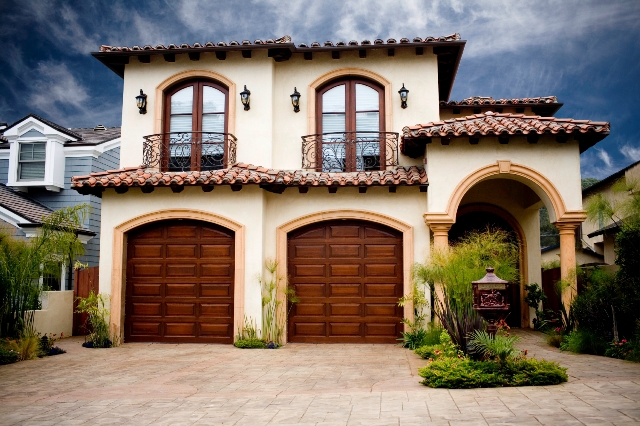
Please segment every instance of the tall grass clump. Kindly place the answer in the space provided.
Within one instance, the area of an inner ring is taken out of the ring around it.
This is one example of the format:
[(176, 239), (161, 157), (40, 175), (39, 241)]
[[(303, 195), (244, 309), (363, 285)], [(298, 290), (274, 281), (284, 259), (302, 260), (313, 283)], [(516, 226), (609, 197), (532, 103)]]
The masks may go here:
[(88, 209), (86, 203), (73, 207), (62, 208), (43, 218), (43, 224), (36, 236), (25, 240), (16, 238), (4, 230), (0, 230), (0, 337), (9, 338), (19, 338), (33, 328), (33, 316), (27, 312), (40, 308), (39, 298), (43, 289), (40, 283), (40, 277), (49, 275), (59, 277), (61, 272), (61, 264), (71, 265), (74, 259), (84, 253), (84, 249), (76, 234), (84, 222)]
[(111, 339), (110, 326), (110, 313), (107, 307), (109, 304), (109, 296), (102, 294), (96, 294), (92, 289), (86, 298), (78, 298), (78, 303), (76, 312), (81, 313), (87, 313), (88, 317), (85, 326), (90, 332), (88, 337), (89, 347), (98, 348), (107, 348), (112, 346), (115, 339)]
[(433, 249), (430, 258), (426, 263), (413, 265), (413, 277), (416, 282), (429, 283), (431, 288), (439, 287), (442, 291), (434, 290), (433, 301), (433, 309), (442, 326), (449, 334), (452, 340), (464, 353), (468, 353), (467, 343), (468, 337), (472, 331), (484, 328), (483, 320), (473, 308), (473, 292), (471, 282), (482, 278), (486, 273), (486, 267), (493, 267), (499, 277), (510, 282), (515, 282), (518, 278), (517, 262), (518, 258), (518, 250), (505, 231), (489, 229), (483, 232), (471, 232), (457, 243), (444, 250)]
[[(265, 268), (267, 272), (267, 276), (259, 278), (262, 292), (262, 339), (269, 343), (273, 342), (277, 345), (281, 345), (289, 313), (293, 304), (298, 301), (294, 290), (288, 287), (284, 278), (279, 276), (277, 272), (278, 266), (278, 262), (272, 259), (267, 259), (265, 263)], [(281, 306), (283, 302), (277, 298), (277, 288), (281, 288), (284, 290), (288, 307), (285, 309)]]

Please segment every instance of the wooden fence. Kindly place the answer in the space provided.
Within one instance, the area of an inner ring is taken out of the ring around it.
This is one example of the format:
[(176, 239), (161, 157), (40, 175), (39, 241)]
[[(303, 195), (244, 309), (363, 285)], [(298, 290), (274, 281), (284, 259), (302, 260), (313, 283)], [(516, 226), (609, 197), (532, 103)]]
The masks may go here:
[(92, 289), (97, 295), (99, 292), (99, 266), (93, 267), (75, 271), (74, 288), (74, 298), (73, 331), (73, 335), (87, 335), (89, 331), (87, 328), (87, 313), (75, 313), (78, 304), (77, 299), (79, 297), (87, 297)]

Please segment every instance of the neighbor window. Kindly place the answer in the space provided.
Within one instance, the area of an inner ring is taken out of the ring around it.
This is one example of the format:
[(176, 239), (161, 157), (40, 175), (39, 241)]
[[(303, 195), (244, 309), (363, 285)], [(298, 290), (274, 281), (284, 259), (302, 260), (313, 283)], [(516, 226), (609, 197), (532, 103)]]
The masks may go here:
[(169, 171), (188, 170), (209, 170), (222, 168), (227, 148), (225, 134), (227, 130), (228, 89), (212, 81), (190, 81), (174, 87), (165, 94), (165, 123), (164, 128), (167, 135), (165, 145), (169, 160), (167, 167)]
[(18, 179), (25, 181), (35, 181), (44, 180), (45, 174), (46, 142), (40, 142), (36, 143), (20, 143), (18, 166)]
[(318, 133), (322, 133), (322, 148), (318, 153), (322, 159), (322, 171), (335, 172), (365, 170), (381, 170), (380, 154), (384, 147), (384, 138), (380, 133), (385, 131), (384, 126), (384, 89), (373, 82), (357, 79), (349, 79), (331, 83), (318, 91), (317, 122)]

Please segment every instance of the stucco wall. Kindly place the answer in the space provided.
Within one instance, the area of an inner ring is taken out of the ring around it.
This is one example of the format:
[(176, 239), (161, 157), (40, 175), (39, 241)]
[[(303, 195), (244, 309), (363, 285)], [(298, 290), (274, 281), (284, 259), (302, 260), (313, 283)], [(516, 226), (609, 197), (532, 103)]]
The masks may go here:
[[(367, 58), (360, 59), (357, 52), (342, 52), (340, 60), (334, 60), (328, 52), (314, 53), (313, 60), (307, 62), (299, 55), (295, 55), (288, 61), (276, 63), (263, 51), (253, 51), (250, 59), (242, 57), (240, 52), (228, 52), (226, 60), (218, 60), (213, 53), (202, 53), (199, 61), (191, 61), (186, 54), (176, 56), (175, 63), (165, 62), (161, 56), (151, 56), (151, 64), (143, 64), (133, 58), (125, 69), (123, 98), (121, 167), (136, 166), (142, 163), (142, 146), (143, 136), (160, 132), (157, 128), (156, 105), (163, 99), (156, 99), (156, 88), (169, 77), (190, 70), (204, 70), (219, 73), (236, 84), (235, 108), (230, 117), (235, 116), (234, 133), (238, 139), (237, 160), (241, 162), (286, 169), (299, 169), (301, 162), (301, 136), (316, 132), (309, 127), (308, 106), (308, 87), (314, 80), (332, 71), (345, 68), (358, 68), (372, 70), (391, 83), (389, 89), (391, 102), (385, 105), (386, 113), (391, 114), (393, 124), (387, 131), (401, 132), (403, 126), (437, 120), (439, 116), (438, 104), (437, 59), (430, 49), (425, 49), (424, 55), (417, 56), (413, 49), (396, 49), (395, 57), (388, 57), (385, 49), (368, 51)], [(141, 88), (148, 96), (147, 114), (139, 115), (134, 99)], [(251, 110), (244, 111), (238, 95), (245, 85), (251, 92)], [(410, 89), (408, 109), (401, 109), (398, 92), (403, 83)], [(290, 98), (295, 86), (302, 95), (299, 113), (294, 113)], [(415, 164), (421, 161), (403, 157), (402, 164)]]
[(73, 309), (74, 291), (48, 291), (43, 293), (43, 309), (34, 311), (34, 327), (37, 332), (50, 335), (57, 334), (59, 337), (63, 332), (65, 336), (72, 336), (73, 318)]
[[(494, 165), (500, 160), (507, 160), (533, 169), (550, 180), (563, 198), (567, 210), (582, 210), (579, 152), (577, 142), (571, 141), (564, 144), (558, 143), (551, 137), (542, 136), (537, 144), (529, 144), (524, 137), (511, 137), (508, 144), (501, 145), (496, 138), (483, 138), (478, 145), (470, 145), (467, 138), (452, 139), (449, 146), (443, 146), (437, 138), (427, 147), (427, 168), (429, 180), (428, 212), (445, 212), (451, 195), (457, 186), (471, 173), (488, 165)], [(524, 179), (519, 179), (537, 193), (539, 197), (545, 201), (545, 196), (540, 187)], [(546, 202), (551, 219), (555, 221), (553, 207)]]

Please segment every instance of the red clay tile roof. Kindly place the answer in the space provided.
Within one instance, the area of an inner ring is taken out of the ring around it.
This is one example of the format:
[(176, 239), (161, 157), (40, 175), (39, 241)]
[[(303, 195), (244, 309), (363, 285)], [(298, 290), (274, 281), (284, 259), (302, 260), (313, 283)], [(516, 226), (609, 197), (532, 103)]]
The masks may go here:
[(513, 105), (542, 104), (551, 104), (558, 103), (558, 100), (556, 96), (535, 97), (527, 98), (494, 99), (491, 97), (484, 97), (474, 96), (458, 101), (451, 100), (447, 102), (443, 101), (440, 102), (440, 106), (464, 106), (487, 105)]
[(416, 138), (472, 136), (518, 135), (537, 134), (546, 134), (597, 133), (605, 135), (609, 135), (610, 127), (609, 122), (593, 122), (589, 120), (577, 120), (566, 118), (531, 116), (519, 114), (486, 112), (469, 116), (413, 126), (403, 127), (403, 139)]
[[(429, 143), (431, 137), (441, 137), (445, 138), (466, 136), (475, 138), (497, 136), (541, 135), (548, 134), (560, 137), (572, 134), (580, 143), (580, 153), (584, 151), (610, 134), (610, 122), (595, 122), (588, 120), (576, 120), (568, 118), (545, 117), (506, 113), (496, 113), (489, 111), (484, 113), (458, 118), (404, 127), (400, 150), (406, 155), (415, 158), (423, 154), (424, 146), (417, 142)], [(567, 141), (558, 139), (559, 142)]]
[[(136, 45), (131, 47), (123, 46), (122, 47), (102, 45), (99, 52), (128, 52), (166, 50), (175, 50), (235, 47), (243, 48), (277, 44), (294, 44), (290, 36), (286, 35), (278, 39), (256, 40), (253, 43), (249, 40), (244, 40), (240, 42), (234, 40), (228, 43), (221, 41), (217, 43), (212, 42), (188, 44), (170, 44), (166, 46), (161, 44), (154, 46), (146, 45), (141, 47)], [(424, 38), (416, 37), (411, 40), (407, 38), (403, 38), (398, 41), (392, 38), (385, 40), (377, 39), (372, 42), (369, 40), (364, 40), (359, 43), (355, 40), (352, 40), (347, 43), (343, 41), (334, 42), (328, 41), (323, 43), (313, 42), (309, 44), (303, 43), (298, 44), (298, 48), (345, 47), (376, 45), (393, 45), (398, 44), (421, 43), (457, 41), (461, 39), (460, 34), (457, 33), (446, 36), (438, 37), (428, 37)]]
[(428, 180), (425, 170), (416, 166), (406, 167), (399, 167), (393, 170), (340, 173), (311, 172), (300, 170), (278, 170), (239, 163), (229, 168), (214, 171), (168, 172), (160, 172), (146, 169), (142, 167), (133, 167), (73, 177), (71, 187), (81, 192), (91, 192), (92, 188), (98, 189), (116, 187), (156, 187), (234, 185), (260, 184), (266, 187), (273, 186), (287, 187), (310, 186), (314, 187), (363, 186), (413, 186), (428, 185)]

